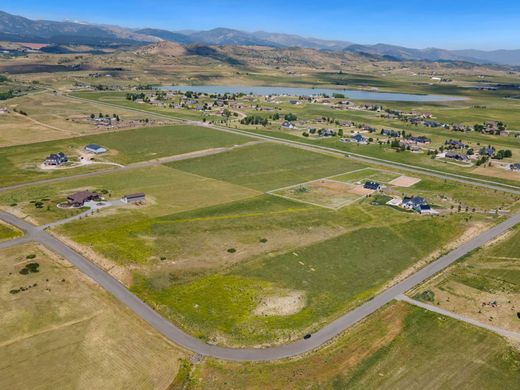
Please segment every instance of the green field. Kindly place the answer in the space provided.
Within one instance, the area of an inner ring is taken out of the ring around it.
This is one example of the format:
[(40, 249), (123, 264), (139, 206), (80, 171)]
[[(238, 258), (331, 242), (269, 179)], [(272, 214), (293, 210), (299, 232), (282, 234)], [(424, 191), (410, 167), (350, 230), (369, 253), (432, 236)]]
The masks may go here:
[[(123, 214), (138, 210), (142, 216), (152, 217), (240, 199), (258, 195), (256, 191), (232, 184), (191, 174), (160, 165), (148, 168), (135, 169), (103, 174), (87, 178), (73, 179), (55, 184), (46, 184), (14, 190), (0, 194), (0, 204), (7, 206), (12, 205), (33, 218), (40, 223), (46, 223), (65, 218), (79, 212), (79, 210), (63, 209), (57, 208), (57, 204), (66, 200), (67, 195), (85, 189), (102, 193), (107, 199), (118, 199), (125, 194), (143, 192), (147, 195), (147, 204), (139, 208), (131, 205), (123, 208), (118, 218), (123, 218)], [(36, 208), (34, 201), (43, 201), (44, 205), (40, 208)]]
[[(466, 225), (457, 217), (430, 219), (420, 219), (388, 209), (372, 208), (374, 219), (395, 217), (394, 224), (377, 227), (352, 226), (351, 231), (308, 245), (303, 245), (278, 254), (272, 253), (235, 266), (225, 273), (200, 277), (188, 283), (177, 281), (176, 274), (148, 276), (136, 274), (132, 290), (147, 301), (156, 305), (163, 314), (201, 337), (212, 339), (228, 338), (232, 343), (244, 344), (296, 339), (305, 332), (314, 330), (339, 314), (368, 299), (380, 288), (401, 272), (462, 233)], [(305, 306), (291, 315), (258, 316), (252, 314), (262, 298), (269, 296), (277, 297), (280, 292), (301, 292), (305, 297)], [(237, 245), (237, 254), (242, 249)]]
[(15, 238), (22, 235), (22, 233), (17, 229), (13, 227), (2, 222), (0, 222), (0, 241), (2, 241), (10, 239)]
[(38, 168), (39, 164), (51, 153), (63, 152), (73, 159), (77, 160), (78, 153), (87, 143), (96, 143), (109, 149), (109, 153), (94, 157), (100, 161), (109, 161), (125, 164), (181, 154), (218, 147), (227, 147), (248, 142), (250, 138), (216, 131), (202, 127), (178, 125), (154, 128), (142, 128), (97, 135), (73, 138), (57, 141), (51, 141), (26, 145), (0, 148), (0, 168), (2, 172), (2, 186), (16, 183), (62, 176), (67, 176), (108, 167), (104, 165), (90, 165), (76, 168), (45, 171)]
[(394, 303), (384, 308), (353, 328), (319, 351), (301, 358), (286, 361), (263, 363), (239, 363), (219, 361), (210, 359), (195, 368), (191, 381), (193, 389), (260, 389), (267, 388), (275, 390), (296, 389), (403, 389), (437, 388), (480, 389), (516, 389), (520, 373), (520, 353), (499, 336), (461, 322), (400, 303)]
[(334, 157), (276, 144), (259, 144), (216, 155), (171, 163), (167, 165), (178, 169), (213, 178), (230, 182), (263, 191), (273, 190), (277, 188), (300, 183), (365, 167), (364, 165), (341, 158)]

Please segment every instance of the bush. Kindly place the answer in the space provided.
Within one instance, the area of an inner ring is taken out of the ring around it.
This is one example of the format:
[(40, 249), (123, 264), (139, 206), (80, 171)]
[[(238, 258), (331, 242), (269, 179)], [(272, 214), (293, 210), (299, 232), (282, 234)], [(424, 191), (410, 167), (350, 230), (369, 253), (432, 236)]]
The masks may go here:
[(236, 251), (236, 249), (234, 248), (231, 248), (227, 249), (227, 252), (230, 253), (235, 253)]
[(427, 290), (415, 295), (414, 298), (415, 299), (422, 301), (429, 302), (434, 302), (435, 295), (434, 294), (431, 290)]
[(26, 256), (26, 259), (34, 259), (36, 256), (36, 254), (30, 254)]
[(261, 243), (266, 243), (268, 240), (265, 238), (263, 238), (259, 240)]

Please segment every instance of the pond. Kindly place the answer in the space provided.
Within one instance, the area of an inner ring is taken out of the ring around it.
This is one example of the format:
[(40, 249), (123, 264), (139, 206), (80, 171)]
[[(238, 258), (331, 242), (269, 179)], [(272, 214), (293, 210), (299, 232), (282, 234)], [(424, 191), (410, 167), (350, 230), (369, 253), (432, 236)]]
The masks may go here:
[(445, 95), (432, 95), (424, 94), (424, 95), (400, 93), (394, 93), (341, 89), (313, 88), (283, 87), (253, 86), (230, 86), (201, 85), (197, 86), (163, 86), (158, 88), (162, 90), (169, 90), (185, 92), (190, 91), (201, 93), (213, 94), (236, 93), (252, 94), (261, 96), (274, 95), (300, 96), (323, 95), (343, 94), (346, 98), (356, 100), (398, 101), (409, 102), (438, 102), (463, 100), (465, 98)]

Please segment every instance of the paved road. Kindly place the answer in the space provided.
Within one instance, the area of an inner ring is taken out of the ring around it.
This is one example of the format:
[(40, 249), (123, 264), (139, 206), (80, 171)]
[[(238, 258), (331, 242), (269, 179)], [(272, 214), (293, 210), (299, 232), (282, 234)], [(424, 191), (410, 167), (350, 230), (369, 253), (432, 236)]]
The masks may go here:
[(397, 297), (396, 299), (422, 308), (442, 315), (450, 317), (493, 332), (505, 337), (511, 338), (520, 341), (520, 332), (516, 332), (493, 326), (481, 322), (465, 316), (440, 308), (439, 307), (414, 300), (403, 294)]
[(251, 348), (237, 349), (227, 348), (209, 345), (185, 333), (160, 315), (133, 294), (114, 278), (106, 272), (99, 268), (83, 256), (46, 232), (8, 213), (0, 211), (0, 219), (17, 227), (26, 233), (26, 239), (39, 242), (65, 259), (78, 268), (83, 273), (91, 278), (159, 332), (173, 342), (200, 355), (235, 361), (263, 361), (280, 359), (299, 355), (316, 349), (350, 327), (433, 275), (445, 268), (470, 252), (488, 242), (514, 226), (520, 222), (520, 213), (495, 226), (433, 262), (395, 285), (386, 289), (367, 302), (340, 317), (317, 332), (309, 339), (303, 340), (280, 346), (257, 349)]

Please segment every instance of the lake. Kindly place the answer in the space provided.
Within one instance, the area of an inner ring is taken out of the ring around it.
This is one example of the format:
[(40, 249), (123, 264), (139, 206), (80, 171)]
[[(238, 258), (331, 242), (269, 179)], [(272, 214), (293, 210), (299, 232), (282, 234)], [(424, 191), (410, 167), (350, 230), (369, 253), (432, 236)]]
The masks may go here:
[(283, 87), (253, 86), (220, 86), (208, 85), (202, 86), (163, 86), (158, 88), (162, 90), (169, 90), (185, 92), (190, 91), (201, 93), (213, 94), (236, 93), (252, 94), (261, 96), (274, 95), (302, 96), (319, 95), (327, 95), (331, 96), (335, 93), (339, 93), (344, 94), (346, 98), (357, 100), (397, 101), (410, 102), (439, 102), (464, 100), (464, 98), (445, 95), (423, 95), (400, 93), (394, 93), (341, 89), (313, 88)]

